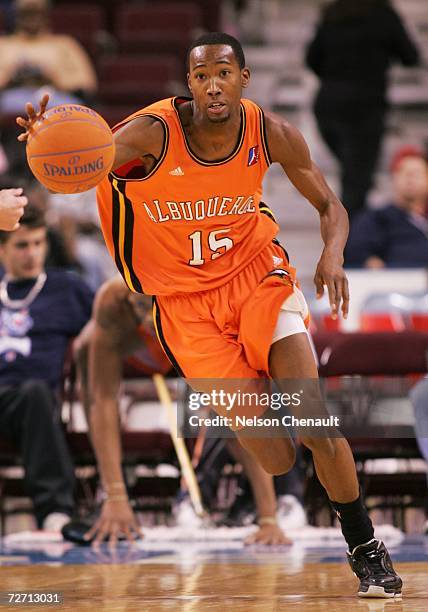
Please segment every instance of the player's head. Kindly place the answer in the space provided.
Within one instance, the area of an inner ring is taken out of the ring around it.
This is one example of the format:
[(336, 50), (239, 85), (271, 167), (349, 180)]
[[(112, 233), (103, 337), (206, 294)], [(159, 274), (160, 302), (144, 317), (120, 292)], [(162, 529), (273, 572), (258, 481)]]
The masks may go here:
[(43, 271), (47, 253), (47, 232), (45, 219), (42, 212), (30, 205), (25, 208), (24, 214), (20, 221), (20, 226), (17, 230), (12, 232), (0, 231), (0, 255), (2, 263), (6, 273), (15, 279), (27, 279), (36, 277)]
[(46, 29), (49, 23), (50, 4), (50, 0), (15, 0), (16, 29), (29, 35), (35, 35)]
[(394, 193), (397, 202), (403, 206), (410, 205), (415, 201), (422, 201), (428, 198), (428, 166), (426, 158), (423, 151), (417, 147), (411, 146), (404, 146), (397, 150), (392, 159), (390, 167), (393, 181)]
[(250, 74), (248, 69), (245, 65), (245, 58), (242, 47), (238, 40), (226, 33), (215, 32), (205, 34), (195, 40), (189, 49), (187, 57), (188, 85), (193, 98), (196, 112), (209, 121), (215, 123), (225, 123), (233, 113), (239, 112), (242, 89), (248, 85)]

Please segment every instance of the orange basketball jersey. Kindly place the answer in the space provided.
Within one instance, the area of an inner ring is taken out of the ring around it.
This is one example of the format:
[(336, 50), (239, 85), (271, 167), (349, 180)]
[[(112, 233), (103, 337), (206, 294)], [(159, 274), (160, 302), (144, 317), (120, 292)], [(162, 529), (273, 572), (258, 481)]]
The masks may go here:
[(267, 206), (261, 202), (263, 178), (270, 162), (265, 139), (264, 117), (261, 109), (253, 102), (243, 99), (241, 105), (241, 132), (235, 149), (229, 157), (220, 161), (208, 162), (197, 157), (191, 150), (184, 133), (177, 108), (184, 98), (169, 98), (148, 106), (125, 119), (116, 129), (134, 118), (146, 115), (158, 118), (162, 123), (166, 135), (162, 155), (150, 173), (144, 176), (138, 159), (113, 172), (98, 185), (97, 196), (104, 237), (111, 255), (129, 288), (134, 291), (155, 295), (168, 295), (208, 290), (225, 284), (243, 269), (276, 235), (278, 228)]

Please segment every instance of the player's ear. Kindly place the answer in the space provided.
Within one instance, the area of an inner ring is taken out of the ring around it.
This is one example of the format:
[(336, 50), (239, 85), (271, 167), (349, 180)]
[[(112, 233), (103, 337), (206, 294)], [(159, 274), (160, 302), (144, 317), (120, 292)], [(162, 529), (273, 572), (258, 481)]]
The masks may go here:
[(245, 68), (241, 70), (241, 86), (244, 88), (248, 87), (249, 82), (250, 78), (250, 71), (248, 67), (245, 67)]
[(192, 88), (190, 82), (190, 73), (187, 73), (187, 85), (190, 92), (192, 93)]

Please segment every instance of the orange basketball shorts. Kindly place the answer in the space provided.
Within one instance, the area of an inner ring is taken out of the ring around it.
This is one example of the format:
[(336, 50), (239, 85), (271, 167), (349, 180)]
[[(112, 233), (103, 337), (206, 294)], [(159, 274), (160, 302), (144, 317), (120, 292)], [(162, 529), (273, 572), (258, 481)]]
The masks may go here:
[(273, 241), (238, 274), (226, 284), (214, 289), (201, 292), (157, 297), (154, 302), (154, 316), (158, 337), (167, 355), (179, 374), (185, 378), (198, 379), (235, 379), (264, 377), (269, 376), (268, 360), (270, 348), (280, 309), (286, 301), (293, 302), (296, 285), (295, 270), (289, 264), (284, 250), (277, 241)]

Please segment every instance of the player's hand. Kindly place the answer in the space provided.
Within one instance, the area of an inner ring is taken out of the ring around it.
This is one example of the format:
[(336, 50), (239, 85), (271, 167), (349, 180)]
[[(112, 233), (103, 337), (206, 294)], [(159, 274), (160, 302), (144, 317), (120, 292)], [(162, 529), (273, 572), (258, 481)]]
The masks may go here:
[(118, 541), (119, 535), (124, 534), (129, 543), (133, 543), (138, 538), (143, 537), (139, 523), (127, 499), (118, 501), (106, 499), (102, 508), (101, 515), (93, 526), (84, 536), (86, 540), (93, 540), (92, 545), (97, 546), (107, 538), (110, 546), (115, 547)]
[(37, 113), (31, 103), (26, 103), (25, 110), (27, 114), (27, 118), (20, 117), (20, 116), (16, 118), (16, 123), (24, 129), (24, 132), (18, 136), (18, 140), (22, 142), (26, 142), (31, 132), (32, 128), (37, 121), (42, 117), (46, 110), (47, 105), (49, 101), (49, 94), (44, 94), (40, 101), (40, 108)]
[(325, 249), (318, 263), (314, 279), (318, 299), (324, 295), (324, 286), (327, 286), (332, 318), (336, 319), (341, 308), (343, 317), (347, 319), (349, 308), (349, 290), (347, 278), (343, 268), (343, 263), (335, 253), (331, 253)]
[(289, 545), (293, 543), (285, 534), (278, 525), (263, 525), (254, 533), (248, 536), (244, 541), (245, 545), (259, 544), (272, 546), (279, 545)]
[(0, 190), (0, 229), (10, 231), (17, 229), (20, 226), (19, 221), (24, 212), (24, 207), (27, 205), (28, 201), (27, 197), (23, 195), (23, 188), (17, 188), (15, 189), (8, 189)]

